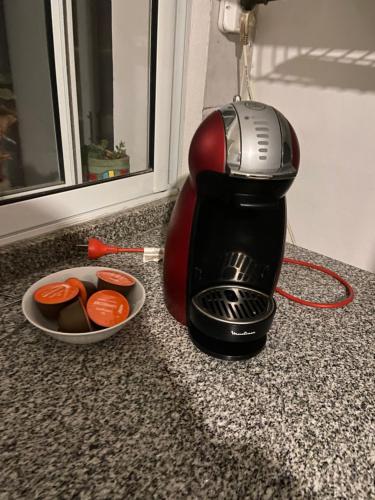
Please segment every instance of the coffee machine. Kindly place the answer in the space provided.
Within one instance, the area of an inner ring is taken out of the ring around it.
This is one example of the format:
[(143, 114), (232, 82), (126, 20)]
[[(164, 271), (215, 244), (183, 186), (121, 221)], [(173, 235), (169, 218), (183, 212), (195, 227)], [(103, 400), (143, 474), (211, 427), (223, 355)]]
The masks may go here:
[(254, 101), (236, 101), (212, 113), (201, 123), (192, 140), (189, 153), (189, 175), (176, 202), (169, 224), (165, 248), (164, 273), (165, 302), (169, 311), (181, 324), (187, 325), (191, 339), (198, 348), (208, 354), (223, 359), (234, 360), (250, 358), (263, 348), (276, 311), (276, 305), (273, 295), (278, 279), (283, 259), (286, 229), (286, 208), (285, 195), (297, 173), (299, 165), (299, 146), (295, 132), (286, 118), (273, 107)]

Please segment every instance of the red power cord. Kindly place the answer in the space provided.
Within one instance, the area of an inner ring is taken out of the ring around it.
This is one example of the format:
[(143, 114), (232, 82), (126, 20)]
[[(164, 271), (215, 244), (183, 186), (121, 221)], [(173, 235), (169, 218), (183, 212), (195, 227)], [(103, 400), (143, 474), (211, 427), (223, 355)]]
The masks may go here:
[(346, 298), (340, 301), (329, 303), (320, 303), (306, 300), (295, 296), (277, 287), (275, 291), (290, 300), (306, 306), (318, 308), (338, 308), (343, 307), (347, 305), (353, 301), (354, 297), (354, 293), (353, 289), (349, 283), (344, 279), (340, 276), (334, 272), (322, 266), (315, 264), (290, 258), (284, 258), (283, 261), (285, 263), (298, 265), (320, 271), (332, 277), (341, 283), (345, 287), (347, 294)]
[[(348, 282), (334, 272), (322, 266), (315, 264), (290, 258), (284, 258), (283, 261), (285, 263), (298, 265), (320, 271), (332, 277), (341, 283), (346, 288), (347, 296), (343, 300), (331, 303), (320, 303), (306, 300), (295, 296), (277, 287), (275, 290), (276, 292), (290, 300), (306, 306), (318, 308), (338, 308), (346, 306), (354, 300), (354, 291)], [(105, 255), (125, 252), (126, 253), (131, 253), (135, 252), (139, 253), (143, 253), (145, 249), (143, 248), (122, 248), (120, 247), (107, 245), (98, 239), (90, 238), (87, 245), (77, 245), (88, 247), (88, 259), (97, 259)]]
[(124, 248), (116, 246), (108, 245), (99, 240), (95, 238), (90, 238), (88, 241), (88, 245), (78, 245), (83, 246), (88, 248), (88, 259), (95, 260), (105, 255), (121, 253), (143, 253), (145, 248)]

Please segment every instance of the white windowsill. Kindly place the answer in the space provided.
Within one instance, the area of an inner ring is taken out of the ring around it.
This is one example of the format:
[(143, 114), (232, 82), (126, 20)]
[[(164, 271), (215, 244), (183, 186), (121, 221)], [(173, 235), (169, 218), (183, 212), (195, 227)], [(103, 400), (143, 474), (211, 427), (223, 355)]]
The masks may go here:
[(93, 220), (100, 217), (107, 216), (138, 206), (158, 200), (166, 198), (174, 199), (178, 193), (178, 189), (172, 188), (165, 191), (136, 198), (104, 207), (96, 209), (77, 215), (60, 219), (53, 222), (52, 223), (34, 227), (28, 230), (14, 233), (0, 238), (0, 246), (2, 246), (26, 239), (50, 233), (57, 230)]

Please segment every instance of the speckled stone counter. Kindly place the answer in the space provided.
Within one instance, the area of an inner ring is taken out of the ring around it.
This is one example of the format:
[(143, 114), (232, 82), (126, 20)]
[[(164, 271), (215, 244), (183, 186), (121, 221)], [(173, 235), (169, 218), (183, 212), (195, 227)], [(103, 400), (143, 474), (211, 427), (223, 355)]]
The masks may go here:
[[(308, 309), (277, 296), (278, 311), (265, 349), (250, 361), (232, 363), (212, 359), (198, 351), (189, 340), (186, 330), (169, 316), (163, 302), (160, 263), (143, 264), (138, 255), (105, 257), (98, 264), (126, 270), (138, 276), (146, 287), (147, 299), (143, 310), (127, 328), (103, 343), (87, 346), (76, 346), (60, 343), (43, 335), (23, 320), (20, 303), (1, 309), (0, 360), (1, 371), (0, 464), (0, 499), (30, 498), (47, 499), (122, 499), (129, 498), (150, 499), (336, 498), (361, 499), (375, 498), (374, 474), (375, 458), (374, 408), (375, 330), (375, 275), (293, 246), (288, 246), (286, 253), (328, 266), (348, 279), (357, 292), (355, 302), (346, 308), (338, 310)], [(29, 285), (41, 276), (65, 267), (86, 265), (85, 257), (58, 249), (59, 259), (53, 259), (53, 239), (51, 235), (43, 269), (33, 266), (32, 257), (22, 276), (17, 272), (12, 280), (10, 270), (1, 290), (1, 300), (9, 301), (10, 296), (20, 296)], [(280, 283), (287, 290), (313, 299), (334, 300), (343, 290), (329, 278), (302, 268), (284, 266)], [(162, 239), (161, 228), (150, 223), (150, 230), (128, 233), (128, 244), (158, 245)], [(115, 241), (113, 233), (106, 239)], [(77, 240), (71, 231), (69, 239)]]

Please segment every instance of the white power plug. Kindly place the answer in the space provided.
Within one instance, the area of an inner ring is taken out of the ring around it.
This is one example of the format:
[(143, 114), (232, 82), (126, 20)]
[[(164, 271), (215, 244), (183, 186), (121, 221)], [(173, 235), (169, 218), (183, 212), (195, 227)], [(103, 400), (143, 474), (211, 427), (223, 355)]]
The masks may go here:
[(150, 247), (144, 247), (143, 257), (143, 261), (144, 263), (149, 262), (157, 262), (164, 259), (164, 248)]

